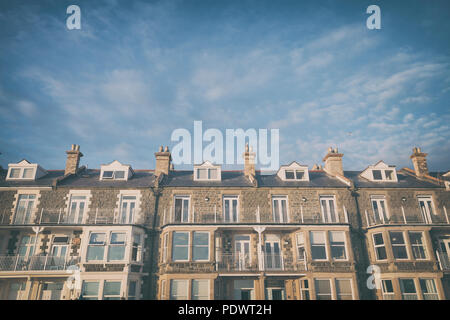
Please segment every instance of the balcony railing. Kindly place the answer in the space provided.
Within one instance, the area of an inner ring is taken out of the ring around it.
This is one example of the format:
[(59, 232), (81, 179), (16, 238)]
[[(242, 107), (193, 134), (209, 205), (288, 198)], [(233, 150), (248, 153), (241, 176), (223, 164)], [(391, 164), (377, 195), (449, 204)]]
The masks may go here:
[(436, 251), (436, 256), (437, 256), (440, 268), (443, 271), (450, 272), (450, 259), (449, 254), (438, 251)]
[(30, 215), (13, 215), (13, 219), (11, 223), (11, 211), (5, 211), (0, 214), (0, 225), (51, 225), (80, 225), (119, 224), (136, 224), (137, 217), (145, 215), (141, 212), (135, 211), (131, 217), (120, 213), (120, 211), (116, 209), (92, 209), (81, 214), (69, 212), (66, 208), (47, 209), (43, 208), (35, 214), (33, 219)]
[(216, 257), (217, 261), (217, 271), (222, 272), (237, 272), (276, 271), (307, 271), (307, 266), (306, 261), (291, 263), (285, 262), (283, 256), (280, 254), (268, 254), (262, 253), (262, 261), (258, 264), (258, 255), (251, 257), (247, 254), (229, 253), (225, 253)]
[(448, 224), (447, 217), (444, 218), (440, 216), (434, 215), (429, 218), (425, 218), (420, 212), (413, 212), (402, 210), (393, 214), (388, 217), (382, 217), (376, 216), (374, 212), (372, 211), (365, 210), (364, 214), (365, 218), (366, 225), (370, 227), (379, 225), (400, 224)]
[(68, 267), (78, 264), (80, 261), (80, 257), (72, 257), (68, 258), (55, 256), (46, 255), (26, 257), (18, 255), (10, 255), (6, 256), (0, 256), (0, 271), (17, 271), (15, 272), (24, 271), (62, 271), (67, 270)]
[(240, 224), (253, 223), (262, 224), (285, 223), (308, 224), (337, 224), (348, 223), (348, 215), (345, 207), (342, 208), (331, 221), (327, 218), (324, 219), (323, 215), (319, 212), (305, 214), (302, 208), (297, 210), (291, 209), (287, 218), (275, 217), (273, 212), (261, 209), (257, 207), (240, 210), (234, 216), (231, 212), (228, 216), (221, 210), (217, 206), (201, 207), (192, 206), (188, 214), (184, 217), (180, 212), (178, 217), (174, 212), (173, 207), (163, 209), (160, 215), (162, 225), (171, 224)]

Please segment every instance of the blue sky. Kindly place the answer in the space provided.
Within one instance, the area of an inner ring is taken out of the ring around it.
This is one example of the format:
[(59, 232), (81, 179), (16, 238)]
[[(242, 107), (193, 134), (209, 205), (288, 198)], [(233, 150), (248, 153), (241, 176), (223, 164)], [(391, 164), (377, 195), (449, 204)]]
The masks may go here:
[[(179, 128), (193, 129), (193, 120), (202, 120), (204, 129), (275, 128), (280, 129), (280, 165), (295, 161), (311, 166), (320, 162), (330, 145), (344, 153), (344, 170), (360, 170), (380, 160), (399, 166), (412, 166), (409, 157), (415, 145), (429, 153), (429, 169), (444, 171), (450, 170), (450, 40), (449, 1), (443, 1), (167, 1), (0, 1), (0, 164), (4, 166), (25, 158), (48, 169), (64, 168), (66, 151), (74, 143), (79, 144), (84, 155), (82, 162), (93, 168), (116, 159), (137, 169), (154, 168), (154, 153), (160, 145), (175, 145), (170, 140), (172, 130)], [(81, 7), (81, 30), (67, 30), (66, 25), (66, 7), (75, 3)], [(382, 30), (368, 30), (366, 8), (373, 3), (381, 7)]]

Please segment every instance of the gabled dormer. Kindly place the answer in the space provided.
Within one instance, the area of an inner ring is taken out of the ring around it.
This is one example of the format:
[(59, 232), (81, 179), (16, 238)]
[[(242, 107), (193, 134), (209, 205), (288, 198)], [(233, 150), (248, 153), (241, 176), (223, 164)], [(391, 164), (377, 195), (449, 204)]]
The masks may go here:
[(447, 191), (450, 191), (450, 171), (449, 171), (444, 174), (443, 175), (443, 176), (445, 179), (444, 183)]
[(221, 181), (221, 166), (219, 165), (213, 165), (210, 161), (206, 161), (200, 165), (194, 165), (194, 171), (193, 175), (194, 181)]
[(12, 164), (8, 164), (8, 171), (7, 175), (6, 180), (35, 180), (40, 178), (46, 175), (47, 171), (36, 163), (35, 164), (31, 163), (25, 159), (24, 159), (19, 162)]
[(301, 165), (295, 161), (290, 164), (285, 166), (281, 166), (277, 173), (277, 175), (281, 180), (286, 181), (309, 181), (309, 174), (308, 167), (309, 166)]
[(370, 181), (375, 182), (398, 182), (396, 170), (395, 166), (391, 165), (388, 165), (381, 160), (374, 165), (371, 165), (361, 172), (360, 176)]
[(131, 178), (134, 172), (133, 171), (130, 165), (127, 165), (123, 164), (116, 160), (115, 160), (109, 164), (105, 165), (101, 165), (100, 180), (127, 180)]

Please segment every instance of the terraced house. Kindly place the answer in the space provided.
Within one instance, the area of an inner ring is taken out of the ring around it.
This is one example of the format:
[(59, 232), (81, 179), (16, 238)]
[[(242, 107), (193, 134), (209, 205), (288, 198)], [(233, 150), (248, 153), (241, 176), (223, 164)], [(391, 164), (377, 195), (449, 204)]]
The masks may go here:
[[(79, 165), (82, 154), (76, 144), (67, 153), (66, 170), (46, 170), (25, 160), (10, 165), (1, 171), (0, 186), (0, 299), (269, 299), (311, 300), (332, 299), (450, 299), (450, 225), (447, 210), (450, 194), (450, 174), (428, 173), (425, 153), (415, 147), (411, 156), (414, 169), (399, 169), (380, 161), (361, 171), (343, 171), (342, 154), (331, 147), (324, 158), (324, 167), (315, 165), (311, 168), (296, 162), (281, 166), (276, 173), (264, 174), (255, 170), (255, 154), (246, 146), (243, 171), (222, 171), (221, 166), (208, 162), (196, 165), (189, 171), (174, 170), (168, 148), (155, 152), (156, 170), (136, 170), (115, 160), (95, 171)], [(368, 277), (375, 278), (375, 287), (368, 286)]]

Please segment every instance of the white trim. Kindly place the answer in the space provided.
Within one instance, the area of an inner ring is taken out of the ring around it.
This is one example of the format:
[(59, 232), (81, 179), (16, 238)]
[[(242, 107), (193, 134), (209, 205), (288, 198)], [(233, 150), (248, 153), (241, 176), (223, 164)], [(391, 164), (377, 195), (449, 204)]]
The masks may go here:
[[(125, 181), (132, 177), (133, 172), (130, 165), (125, 165), (116, 160), (115, 160), (109, 164), (105, 165), (101, 165), (99, 180), (104, 181)], [(124, 177), (122, 178), (115, 178), (115, 172), (119, 172), (117, 171), (123, 171), (124, 173)], [(113, 173), (112, 177), (110, 178), (105, 178), (104, 176), (104, 172), (106, 171), (112, 171)]]
[[(33, 164), (27, 161), (27, 160), (23, 160), (17, 163), (12, 163), (8, 164), (8, 171), (5, 180), (18, 181), (16, 180), (25, 181), (32, 181), (37, 179), (47, 174), (47, 171), (37, 164)], [(10, 177), (10, 176), (12, 169), (18, 169), (19, 171), (19, 176), (15, 178)], [(24, 178), (23, 176), (26, 169), (33, 169), (31, 177), (27, 178)]]
[[(277, 176), (283, 181), (309, 181), (309, 171), (308, 166), (304, 165), (301, 165), (295, 161), (288, 165), (282, 166), (281, 166), (277, 173)], [(286, 176), (286, 171), (294, 171), (294, 174), (295, 178), (293, 179), (287, 179)], [(296, 171), (303, 171), (304, 175), (302, 179), (297, 179), (297, 176)]]
[[(361, 172), (360, 176), (367, 179), (368, 180), (374, 182), (398, 182), (397, 172), (396, 171), (396, 167), (392, 165), (388, 165), (382, 161), (378, 161), (375, 165), (371, 165), (367, 167), (364, 171)], [(375, 179), (373, 173), (374, 170), (379, 170), (381, 174), (381, 179)], [(386, 171), (392, 171), (392, 178), (394, 179), (387, 179)]]
[[(205, 161), (200, 165), (194, 165), (193, 178), (194, 181), (221, 181), (221, 166), (219, 165), (214, 165), (210, 162), (209, 161)], [(208, 170), (208, 177), (204, 178), (200, 178), (198, 175), (198, 171), (201, 169), (205, 169)], [(210, 173), (211, 169), (217, 170), (216, 171), (216, 178), (210, 178)]]

